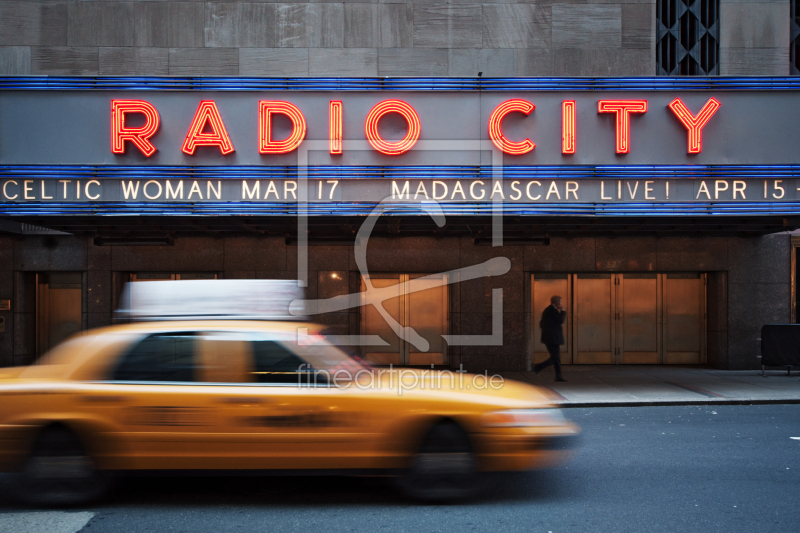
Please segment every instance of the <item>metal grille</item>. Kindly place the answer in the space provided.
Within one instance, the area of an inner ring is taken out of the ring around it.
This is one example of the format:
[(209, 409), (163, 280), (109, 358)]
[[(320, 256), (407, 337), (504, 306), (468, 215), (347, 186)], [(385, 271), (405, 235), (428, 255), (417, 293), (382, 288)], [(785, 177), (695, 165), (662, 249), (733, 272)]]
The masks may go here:
[(800, 38), (798, 38), (800, 35), (800, 0), (791, 0), (790, 31), (790, 71), (791, 75), (800, 75)]
[[(693, 75), (719, 75), (719, 0), (657, 0), (657, 13), (656, 74), (664, 76)], [(792, 0), (793, 5), (799, 0)]]

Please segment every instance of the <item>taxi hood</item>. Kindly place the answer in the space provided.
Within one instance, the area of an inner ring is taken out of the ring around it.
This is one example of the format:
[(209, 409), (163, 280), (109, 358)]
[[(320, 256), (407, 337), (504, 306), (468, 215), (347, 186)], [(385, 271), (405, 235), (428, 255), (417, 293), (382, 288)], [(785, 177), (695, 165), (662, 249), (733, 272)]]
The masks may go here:
[(0, 369), (0, 381), (17, 379), (28, 367), (24, 366), (18, 367), (9, 367)]

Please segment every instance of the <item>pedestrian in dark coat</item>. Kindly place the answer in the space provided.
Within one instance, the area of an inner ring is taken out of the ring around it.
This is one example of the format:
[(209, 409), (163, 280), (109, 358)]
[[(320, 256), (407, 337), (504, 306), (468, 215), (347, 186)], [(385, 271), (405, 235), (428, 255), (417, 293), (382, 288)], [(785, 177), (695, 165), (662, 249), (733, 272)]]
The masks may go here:
[(551, 304), (543, 311), (540, 323), (541, 333), (541, 342), (546, 346), (550, 356), (547, 360), (535, 365), (533, 369), (536, 374), (548, 366), (553, 364), (555, 372), (555, 381), (566, 381), (561, 374), (560, 346), (565, 344), (562, 324), (566, 321), (567, 314), (562, 305), (562, 298), (559, 296), (551, 296)]

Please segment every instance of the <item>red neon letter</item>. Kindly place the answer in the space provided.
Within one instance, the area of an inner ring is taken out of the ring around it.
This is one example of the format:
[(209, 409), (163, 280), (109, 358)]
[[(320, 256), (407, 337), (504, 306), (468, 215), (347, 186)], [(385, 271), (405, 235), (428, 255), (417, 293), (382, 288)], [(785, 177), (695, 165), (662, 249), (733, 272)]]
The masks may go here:
[[(371, 146), (381, 153), (388, 155), (400, 155), (411, 149), (419, 139), (421, 131), (421, 125), (419, 117), (415, 110), (408, 103), (398, 100), (386, 100), (375, 105), (367, 115), (365, 126), (366, 137)], [(401, 140), (396, 142), (387, 142), (380, 135), (378, 131), (378, 123), (383, 116), (390, 113), (398, 113), (407, 121), (408, 129), (406, 136)]]
[(335, 155), (342, 154), (343, 120), (343, 107), (341, 101), (330, 101), (330, 109), (329, 113), (330, 121), (330, 154)]
[[(112, 153), (125, 154), (125, 141), (131, 141), (145, 156), (149, 157), (158, 149), (148, 140), (157, 132), (159, 125), (159, 115), (155, 107), (146, 101), (132, 100), (111, 100), (111, 129)], [(142, 127), (133, 128), (125, 126), (125, 115), (129, 113), (140, 113), (145, 115), (145, 123)]]
[(501, 123), (504, 117), (511, 112), (520, 112), (528, 116), (535, 109), (535, 105), (523, 99), (512, 99), (504, 102), (497, 106), (492, 113), (489, 120), (489, 136), (493, 143), (503, 152), (512, 155), (521, 155), (532, 151), (536, 145), (528, 138), (520, 142), (509, 141), (502, 132)]
[(562, 154), (574, 154), (576, 146), (576, 101), (562, 101)]
[[(307, 127), (305, 118), (301, 111), (293, 104), (283, 101), (259, 101), (259, 154), (284, 154), (295, 150), (305, 138)], [(292, 123), (292, 131), (288, 137), (281, 141), (272, 140), (271, 118), (273, 114), (281, 114), (287, 116)]]
[[(197, 146), (218, 146), (222, 154), (226, 155), (233, 152), (234, 148), (229, 137), (216, 105), (214, 101), (209, 100), (205, 101), (201, 101), (199, 105), (182, 147), (182, 152), (193, 155)], [(211, 131), (207, 133), (203, 131), (208, 123), (210, 127)]]
[(695, 117), (678, 97), (670, 103), (669, 107), (688, 131), (688, 154), (701, 153), (702, 147), (702, 129), (716, 112), (721, 105), (716, 99), (711, 97)]
[(630, 113), (647, 113), (647, 100), (600, 100), (598, 103), (598, 113), (616, 113), (616, 153), (628, 153), (630, 142)]

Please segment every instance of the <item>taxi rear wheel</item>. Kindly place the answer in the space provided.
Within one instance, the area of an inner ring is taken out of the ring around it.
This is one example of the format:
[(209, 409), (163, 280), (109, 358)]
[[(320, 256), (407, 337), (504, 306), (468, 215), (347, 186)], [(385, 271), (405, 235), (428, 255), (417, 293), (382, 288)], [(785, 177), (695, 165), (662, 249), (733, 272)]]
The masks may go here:
[(476, 495), (481, 487), (477, 463), (468, 434), (458, 424), (449, 421), (439, 423), (432, 427), (423, 440), (417, 452), (412, 458), (409, 468), (398, 480), (401, 490), (407, 495), (415, 499), (426, 501), (453, 501), (466, 499)]
[(108, 487), (110, 482), (108, 476), (97, 470), (92, 459), (87, 453), (81, 439), (72, 431), (62, 426), (51, 426), (43, 430), (36, 439), (30, 454), (18, 476), (19, 497), (26, 503), (51, 506), (70, 505), (88, 502), (101, 496)]

